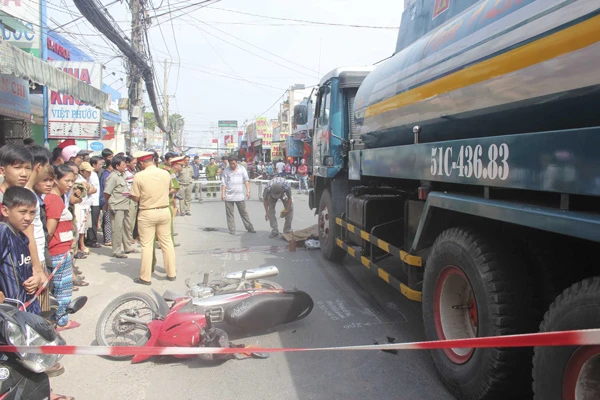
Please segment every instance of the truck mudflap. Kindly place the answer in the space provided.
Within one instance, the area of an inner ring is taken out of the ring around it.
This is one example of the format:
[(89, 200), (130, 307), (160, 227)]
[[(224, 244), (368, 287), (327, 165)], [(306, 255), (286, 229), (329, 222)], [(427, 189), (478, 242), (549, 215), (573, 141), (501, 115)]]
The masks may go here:
[[(378, 266), (369, 258), (364, 256), (360, 251), (349, 245), (339, 238), (336, 238), (336, 244), (368, 269), (394, 288), (399, 291), (407, 298), (414, 301), (421, 301), (422, 292), (412, 289), (407, 285), (401, 282), (384, 269)], [(336, 218), (336, 224), (341, 226), (344, 229), (350, 232), (360, 234), (361, 238), (370, 242), (391, 255), (398, 257), (407, 264), (416, 267), (423, 267), (422, 257), (412, 255), (372, 235), (368, 232), (362, 230), (344, 221), (340, 218)]]

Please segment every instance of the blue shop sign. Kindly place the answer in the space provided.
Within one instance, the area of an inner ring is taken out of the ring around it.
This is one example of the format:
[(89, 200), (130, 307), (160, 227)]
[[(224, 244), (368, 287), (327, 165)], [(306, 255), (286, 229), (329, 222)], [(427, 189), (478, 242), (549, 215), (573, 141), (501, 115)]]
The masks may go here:
[(0, 114), (14, 118), (30, 120), (31, 116), (31, 110), (29, 92), (29, 86), (28, 81), (18, 78), (14, 75), (0, 74)]
[(103, 151), (104, 147), (103, 143), (96, 141), (89, 143), (89, 149), (94, 151), (95, 152)]

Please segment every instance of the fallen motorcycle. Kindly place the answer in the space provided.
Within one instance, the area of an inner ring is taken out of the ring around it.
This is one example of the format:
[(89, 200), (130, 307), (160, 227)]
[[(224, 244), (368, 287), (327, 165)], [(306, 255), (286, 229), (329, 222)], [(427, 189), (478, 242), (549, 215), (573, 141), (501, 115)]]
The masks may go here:
[[(312, 298), (305, 292), (296, 290), (285, 290), (273, 282), (266, 283), (258, 278), (276, 275), (278, 270), (274, 267), (266, 267), (228, 274), (223, 281), (209, 282), (206, 275), (203, 283), (192, 286), (188, 285), (188, 292), (184, 297), (168, 291), (162, 296), (153, 290), (154, 298), (144, 293), (135, 292), (122, 295), (111, 302), (101, 314), (96, 329), (96, 337), (98, 344), (105, 346), (210, 347), (230, 347), (228, 334), (222, 329), (214, 327), (213, 323), (223, 322), (227, 325), (251, 331), (263, 331), (287, 323), (297, 321), (304, 318), (311, 312), (314, 305)], [(144, 361), (151, 356), (133, 356), (132, 363)], [(195, 355), (178, 355), (177, 358), (191, 358)], [(118, 355), (111, 358), (129, 358), (131, 357)], [(171, 308), (166, 301), (174, 301)]]

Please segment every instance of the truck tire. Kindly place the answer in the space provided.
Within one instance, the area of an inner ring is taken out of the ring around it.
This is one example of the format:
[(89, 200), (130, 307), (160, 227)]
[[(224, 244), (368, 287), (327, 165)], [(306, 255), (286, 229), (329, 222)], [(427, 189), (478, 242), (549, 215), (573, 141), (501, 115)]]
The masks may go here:
[(321, 251), (325, 258), (333, 262), (341, 262), (346, 252), (336, 244), (336, 238), (339, 238), (340, 227), (335, 222), (336, 215), (333, 214), (332, 200), (331, 195), (328, 189), (325, 189), (320, 197), (318, 217), (318, 228)]
[[(535, 400), (577, 400), (600, 399), (600, 346), (569, 346), (567, 347), (538, 347), (534, 348), (533, 369), (533, 388)], [(581, 281), (574, 284), (557, 297), (548, 310), (540, 327), (541, 332), (587, 329), (600, 329), (600, 276)]]
[[(494, 336), (536, 332), (540, 317), (536, 317), (529, 273), (525, 265), (512, 258), (509, 251), (503, 251), (477, 232), (467, 228), (450, 228), (439, 235), (435, 242), (424, 272), (423, 303), (423, 313), (425, 332), (428, 340), (436, 340)], [(450, 392), (460, 400), (476, 400), (509, 399), (528, 393), (531, 381), (527, 375), (531, 367), (532, 350), (525, 348), (488, 348), (484, 349), (448, 349), (431, 351), (432, 359), (443, 382)]]

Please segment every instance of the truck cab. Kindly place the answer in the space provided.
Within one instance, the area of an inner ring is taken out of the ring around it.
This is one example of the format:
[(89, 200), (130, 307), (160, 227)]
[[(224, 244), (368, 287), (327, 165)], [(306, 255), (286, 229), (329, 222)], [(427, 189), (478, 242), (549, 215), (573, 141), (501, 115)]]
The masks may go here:
[(324, 76), (319, 85), (317, 96), (313, 128), (314, 126), (313, 147), (314, 159), (313, 164), (314, 168), (313, 173), (315, 177), (334, 179), (338, 173), (346, 167), (344, 158), (348, 151), (350, 144), (359, 145), (360, 139), (356, 132), (353, 113), (352, 111), (356, 94), (360, 85), (365, 78), (374, 68), (370, 67), (346, 67), (335, 69)]
[(313, 123), (312, 151), (313, 159), (313, 188), (309, 193), (309, 206), (318, 216), (319, 235), (322, 249), (326, 256), (335, 258), (343, 255), (342, 250), (334, 243), (339, 229), (334, 222), (336, 217), (341, 215), (344, 211), (345, 205), (345, 197), (350, 188), (347, 171), (348, 167), (347, 155), (350, 150), (361, 148), (361, 140), (356, 130), (353, 111), (356, 94), (360, 85), (374, 67), (343, 67), (332, 70), (321, 79), (316, 95), (316, 102)]

